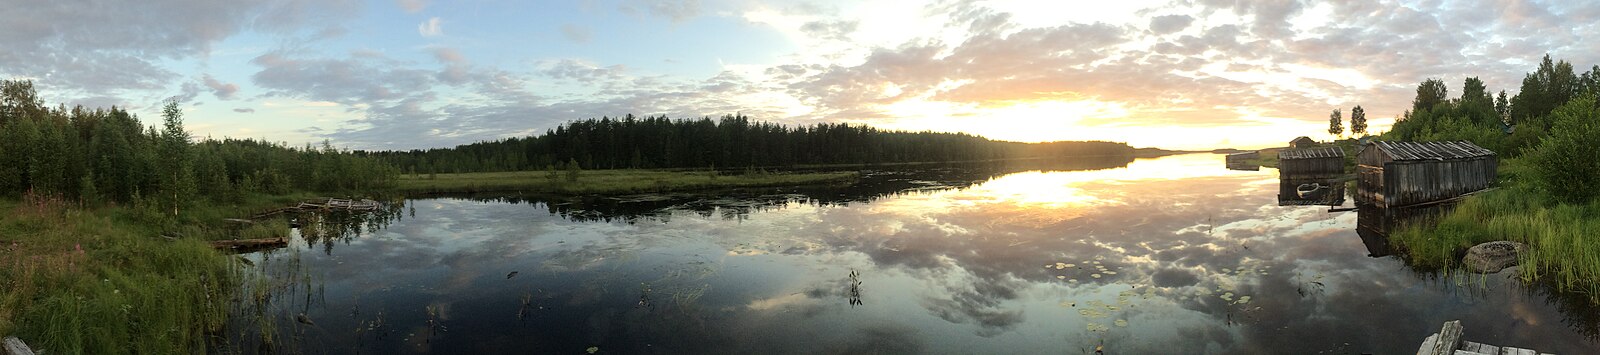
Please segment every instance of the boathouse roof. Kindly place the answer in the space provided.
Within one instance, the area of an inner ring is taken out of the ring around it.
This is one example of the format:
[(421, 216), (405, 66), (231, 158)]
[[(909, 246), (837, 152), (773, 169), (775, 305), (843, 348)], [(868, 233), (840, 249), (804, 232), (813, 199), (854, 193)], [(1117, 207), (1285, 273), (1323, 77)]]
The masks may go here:
[(1307, 159), (1330, 158), (1343, 158), (1345, 154), (1342, 149), (1335, 147), (1318, 147), (1314, 148), (1290, 149), (1279, 151), (1279, 160)]
[(1466, 141), (1414, 142), (1376, 141), (1366, 149), (1378, 149), (1395, 161), (1447, 160), (1493, 156), (1494, 152)]

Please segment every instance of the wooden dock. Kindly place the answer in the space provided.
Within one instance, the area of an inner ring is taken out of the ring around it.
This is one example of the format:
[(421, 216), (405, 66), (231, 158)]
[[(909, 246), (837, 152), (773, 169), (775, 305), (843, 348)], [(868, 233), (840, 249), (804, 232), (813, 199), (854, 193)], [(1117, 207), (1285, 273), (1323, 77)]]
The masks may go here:
[(1513, 347), (1501, 347), (1462, 340), (1464, 328), (1459, 320), (1445, 322), (1440, 331), (1425, 338), (1418, 351), (1417, 355), (1551, 355), (1547, 353), (1540, 353), (1533, 350)]
[(337, 210), (350, 211), (374, 211), (381, 208), (382, 204), (376, 201), (368, 199), (349, 199), (327, 198), (319, 198), (312, 200), (302, 201), (293, 206), (285, 207), (272, 210), (266, 211), (252, 215), (250, 219), (260, 219), (285, 213), (311, 211), (333, 211)]

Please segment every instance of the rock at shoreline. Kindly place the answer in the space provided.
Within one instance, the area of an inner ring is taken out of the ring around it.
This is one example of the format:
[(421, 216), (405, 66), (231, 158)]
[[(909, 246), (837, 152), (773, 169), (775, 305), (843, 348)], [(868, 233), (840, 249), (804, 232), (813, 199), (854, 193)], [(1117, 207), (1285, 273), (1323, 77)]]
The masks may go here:
[(1476, 245), (1469, 249), (1466, 256), (1461, 261), (1467, 270), (1478, 273), (1496, 273), (1507, 267), (1518, 265), (1518, 255), (1527, 249), (1527, 245), (1523, 243), (1507, 241), (1495, 241)]

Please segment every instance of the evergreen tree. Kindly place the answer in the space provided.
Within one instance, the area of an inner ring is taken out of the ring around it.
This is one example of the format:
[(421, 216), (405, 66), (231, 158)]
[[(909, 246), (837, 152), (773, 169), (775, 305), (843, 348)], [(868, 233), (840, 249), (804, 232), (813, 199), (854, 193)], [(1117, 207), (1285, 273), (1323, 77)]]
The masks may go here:
[(1335, 108), (1330, 115), (1328, 132), (1336, 138), (1340, 137), (1344, 131), (1340, 109)]
[(1359, 135), (1363, 135), (1366, 133), (1367, 125), (1367, 119), (1363, 108), (1359, 104), (1358, 106), (1353, 107), (1351, 112), (1350, 129), (1352, 136)]

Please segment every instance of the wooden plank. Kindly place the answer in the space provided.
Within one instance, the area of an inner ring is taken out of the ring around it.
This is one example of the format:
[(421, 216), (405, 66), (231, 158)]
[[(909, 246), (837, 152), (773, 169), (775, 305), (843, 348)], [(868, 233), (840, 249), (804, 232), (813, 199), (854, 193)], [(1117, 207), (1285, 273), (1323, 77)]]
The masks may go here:
[(1433, 350), (1436, 346), (1439, 338), (1439, 334), (1435, 333), (1427, 337), (1422, 343), (1417, 353), (1419, 355), (1434, 355)]
[(252, 239), (240, 240), (227, 240), (209, 241), (210, 245), (214, 248), (220, 249), (249, 248), (287, 244), (286, 238), (280, 237), (275, 238)]
[(1460, 349), (1477, 353), (1493, 355), (1500, 353), (1500, 347), (1485, 344), (1468, 341), (1464, 341), (1462, 348)]
[(4, 354), (15, 355), (32, 355), (36, 354), (23, 341), (18, 338), (13, 336), (9, 336), (0, 341), (3, 345)]
[(1512, 347), (1503, 347), (1500, 354), (1507, 355), (1538, 355), (1536, 351), (1531, 350)]
[(1434, 355), (1450, 355), (1460, 348), (1461, 343), (1461, 339), (1464, 329), (1459, 320), (1453, 320), (1444, 323), (1440, 331), (1438, 340), (1427, 354)]

